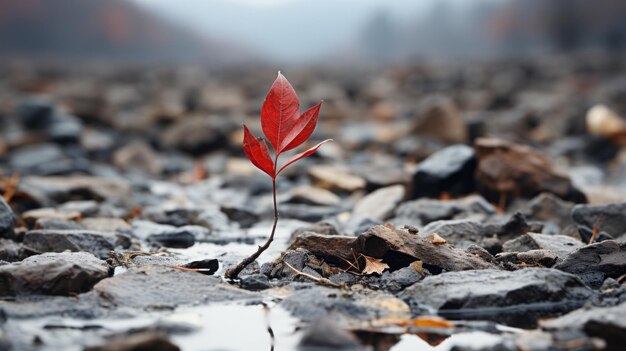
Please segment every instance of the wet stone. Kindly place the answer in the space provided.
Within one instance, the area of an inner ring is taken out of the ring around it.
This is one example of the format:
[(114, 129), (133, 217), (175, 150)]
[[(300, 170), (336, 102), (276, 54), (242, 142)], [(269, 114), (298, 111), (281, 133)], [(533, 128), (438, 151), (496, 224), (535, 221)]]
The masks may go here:
[(483, 270), (444, 273), (426, 278), (403, 291), (399, 296), (413, 306), (427, 305), (434, 308), (444, 317), (455, 319), (482, 319), (493, 320), (514, 325), (533, 326), (538, 318), (568, 312), (584, 304), (592, 295), (592, 291), (583, 284), (576, 276), (553, 269), (545, 268), (527, 268), (515, 271)]
[(321, 318), (311, 322), (309, 326), (306, 328), (298, 346), (299, 351), (339, 350), (346, 351), (357, 351), (364, 350), (356, 336), (350, 332), (343, 329), (330, 318)]
[(24, 236), (24, 245), (41, 252), (62, 252), (66, 250), (75, 252), (80, 251), (84, 251), (92, 253), (101, 258), (106, 258), (109, 252), (117, 247), (128, 248), (131, 243), (129, 238), (123, 235), (105, 232), (99, 232), (84, 230), (33, 230), (28, 232)]
[(443, 192), (454, 195), (466, 194), (472, 191), (474, 187), (473, 180), (473, 174), (476, 166), (476, 162), (473, 149), (465, 145), (453, 145), (436, 152), (417, 165), (412, 177), (411, 192), (410, 190), (411, 198), (428, 197), (439, 197)]
[(408, 306), (402, 301), (389, 294), (370, 291), (365, 293), (356, 293), (317, 286), (302, 287), (294, 291), (293, 294), (284, 299), (279, 305), (289, 311), (293, 316), (308, 322), (320, 318), (330, 316), (337, 322), (354, 320), (369, 321), (375, 319), (389, 317), (407, 318), (410, 312)]
[(180, 348), (171, 342), (164, 333), (154, 332), (142, 332), (140, 333), (132, 334), (125, 336), (119, 336), (111, 338), (103, 345), (86, 347), (84, 351), (137, 351), (141, 350), (164, 351), (180, 351)]
[(29, 257), (20, 262), (8, 265), (0, 266), (0, 296), (10, 296), (30, 294), (65, 295), (87, 291), (99, 281), (109, 276), (109, 267), (105, 262), (88, 253), (81, 252), (77, 253), (47, 253)]
[(182, 305), (193, 305), (212, 302), (235, 301), (258, 301), (259, 295), (222, 283), (220, 278), (187, 271), (183, 271), (171, 268), (155, 266), (151, 267), (131, 268), (126, 272), (104, 280), (94, 286), (93, 290), (105, 306), (114, 307), (128, 307), (142, 309), (167, 309)]
[(626, 302), (617, 306), (601, 308), (595, 307), (582, 308), (560, 317), (551, 320), (541, 321), (540, 324), (543, 329), (550, 330), (577, 330), (582, 331), (587, 335), (601, 338), (606, 342), (606, 346), (605, 350), (612, 351), (622, 350), (626, 340)]

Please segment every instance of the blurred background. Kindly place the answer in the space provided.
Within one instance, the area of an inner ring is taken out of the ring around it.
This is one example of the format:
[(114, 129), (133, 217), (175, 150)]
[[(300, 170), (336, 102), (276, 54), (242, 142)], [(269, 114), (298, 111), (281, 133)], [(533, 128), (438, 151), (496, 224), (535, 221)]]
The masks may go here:
[[(416, 163), (447, 144), (472, 143), (476, 137), (491, 136), (541, 147), (567, 168), (593, 163), (600, 167), (573, 177), (593, 182), (606, 181), (608, 162), (617, 159), (626, 129), (621, 117), (626, 113), (624, 61), (626, 46), (626, 2), (619, 0), (395, 0), (317, 0), (0, 0), (0, 100), (2, 173), (51, 175), (83, 173), (107, 176), (121, 171), (163, 177), (202, 171), (195, 176), (242, 169), (231, 157), (241, 158), (241, 122), (246, 122), (260, 135), (258, 119), (261, 103), (278, 69), (294, 84), (304, 107), (325, 99), (315, 139), (331, 137), (338, 141), (320, 155), (338, 163), (388, 167)], [(599, 120), (612, 119), (615, 123), (599, 123), (590, 131), (586, 114), (595, 105), (607, 107)]]
[(0, 5), (0, 51), (5, 58), (128, 60), (147, 62), (194, 62), (211, 65), (246, 63), (303, 64), (402, 62), (427, 58), (472, 58), (515, 57), (582, 50), (617, 52), (623, 50), (626, 44), (624, 15), (626, 11), (626, 4), (619, 0), (586, 1), (582, 0), (470, 0), (398, 0), (394, 1), (374, 0), (312, 1), (298, 0), (50, 0), (1, 0)]

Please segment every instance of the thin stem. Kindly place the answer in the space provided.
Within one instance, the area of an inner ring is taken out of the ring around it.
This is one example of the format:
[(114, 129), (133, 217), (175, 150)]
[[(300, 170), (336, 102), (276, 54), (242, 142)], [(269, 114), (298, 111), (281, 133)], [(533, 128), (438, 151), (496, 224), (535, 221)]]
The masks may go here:
[(242, 261), (236, 266), (227, 270), (224, 275), (228, 279), (236, 279), (242, 270), (257, 259), (264, 251), (268, 249), (273, 240), (279, 217), (277, 203), (276, 179), (274, 177), (272, 180), (273, 201), (274, 211), (274, 220), (272, 228), (271, 233), (264, 245), (258, 247), (257, 251), (253, 254)]

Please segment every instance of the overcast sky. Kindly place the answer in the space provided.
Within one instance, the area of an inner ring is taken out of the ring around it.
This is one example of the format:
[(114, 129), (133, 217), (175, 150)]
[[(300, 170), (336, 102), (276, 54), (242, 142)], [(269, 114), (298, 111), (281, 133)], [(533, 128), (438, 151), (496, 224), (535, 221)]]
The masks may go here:
[(376, 11), (383, 10), (390, 12), (399, 20), (405, 21), (418, 15), (422, 9), (436, 0), (256, 0), (133, 0), (152, 9), (161, 15), (208, 34), (213, 37), (249, 47), (271, 59), (283, 61), (303, 61), (314, 60), (328, 52), (351, 44), (358, 36), (365, 23)]

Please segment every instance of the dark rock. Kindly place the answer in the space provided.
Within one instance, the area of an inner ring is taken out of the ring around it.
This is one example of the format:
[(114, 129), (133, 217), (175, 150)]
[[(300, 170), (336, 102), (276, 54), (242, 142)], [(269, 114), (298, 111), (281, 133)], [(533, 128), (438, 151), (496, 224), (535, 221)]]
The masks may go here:
[(330, 318), (321, 318), (311, 322), (309, 326), (306, 328), (298, 346), (298, 350), (304, 351), (323, 350), (336, 350), (355, 351), (364, 350), (356, 336), (350, 332), (343, 329)]
[(42, 96), (35, 96), (20, 102), (16, 109), (17, 118), (25, 129), (34, 130), (42, 129), (48, 126), (52, 119), (55, 109), (55, 107), (51, 100)]
[(462, 272), (450, 272), (426, 278), (403, 291), (399, 296), (412, 306), (427, 305), (437, 309), (440, 315), (454, 319), (487, 319), (515, 325), (533, 326), (538, 318), (570, 311), (580, 306), (592, 296), (592, 291), (585, 286), (576, 276), (553, 269), (545, 268), (528, 268), (515, 271), (481, 270)]
[(247, 290), (258, 291), (268, 289), (272, 287), (270, 282), (266, 275), (262, 274), (253, 274), (251, 275), (242, 276), (240, 282), (240, 288)]
[(479, 190), (487, 199), (496, 202), (500, 201), (504, 198), (507, 202), (518, 197), (531, 198), (543, 192), (552, 193), (565, 200), (577, 203), (586, 202), (586, 198), (584, 194), (573, 186), (568, 176), (558, 171), (548, 159), (538, 151), (526, 146), (507, 142), (497, 139), (487, 139), (481, 138), (476, 140), (475, 147), (478, 164), (476, 174), (476, 183)]
[(460, 219), (460, 218), (479, 215), (480, 216), (490, 216), (496, 214), (496, 209), (483, 198), (478, 195), (473, 195), (457, 200), (446, 200), (446, 201), (431, 199), (420, 199), (403, 203), (396, 209), (394, 223), (401, 224), (410, 224), (414, 226), (418, 226), (426, 225), (432, 222), (440, 220)]
[(62, 252), (66, 250), (77, 252), (78, 251), (84, 251), (92, 253), (101, 258), (106, 258), (109, 252), (117, 247), (128, 248), (130, 245), (130, 239), (123, 235), (104, 232), (100, 232), (81, 230), (34, 230), (27, 232), (24, 236), (24, 245), (41, 252)]
[(389, 294), (377, 292), (370, 292), (366, 294), (346, 291), (316, 286), (295, 290), (294, 293), (281, 301), (279, 305), (287, 310), (295, 317), (307, 322), (321, 318), (331, 316), (336, 322), (340, 323), (345, 320), (353, 320), (368, 321), (391, 316), (403, 318), (407, 318), (410, 312), (408, 306), (402, 301)]
[(9, 238), (13, 237), (15, 224), (15, 217), (11, 208), (4, 200), (3, 198), (0, 198), (0, 238)]
[(568, 236), (560, 235), (553, 235), (533, 233), (527, 233), (515, 239), (509, 240), (503, 244), (503, 250), (511, 252), (521, 252), (541, 249), (548, 250), (557, 255), (560, 262), (568, 255), (577, 249), (583, 247), (583, 243), (578, 240)]
[(398, 269), (404, 267), (417, 260), (422, 261), (425, 268), (434, 273), (438, 273), (443, 270), (452, 271), (481, 269), (496, 268), (493, 264), (489, 263), (474, 255), (456, 248), (447, 243), (438, 243), (432, 235), (416, 235), (404, 230), (391, 229), (385, 226), (375, 226), (357, 238), (354, 244), (354, 252), (381, 259), (393, 269)]
[(454, 145), (436, 152), (418, 165), (413, 174), (410, 194), (411, 198), (428, 197), (438, 197), (443, 193), (454, 195), (466, 194), (472, 191), (474, 187), (473, 180), (473, 176), (476, 165), (476, 161), (473, 149), (464, 145)]
[(167, 247), (182, 248), (186, 248), (194, 245), (196, 240), (196, 236), (201, 237), (206, 237), (209, 233), (209, 229), (198, 226), (189, 226), (177, 227), (166, 225), (157, 224), (149, 221), (135, 220), (132, 224), (132, 234), (139, 239), (160, 244)]
[(548, 330), (582, 330), (586, 335), (602, 338), (606, 343), (606, 351), (621, 351), (626, 343), (626, 302), (617, 306), (604, 308), (588, 307), (579, 309), (558, 318), (539, 322), (542, 328)]
[(578, 233), (582, 241), (586, 243), (591, 243), (592, 237), (594, 243), (603, 241), (608, 240), (613, 240), (614, 238), (610, 235), (604, 231), (600, 231), (594, 232), (594, 230), (584, 226), (580, 226), (576, 229), (578, 229)]
[(28, 145), (15, 151), (11, 154), (10, 163), (11, 168), (16, 172), (24, 174), (47, 176), (54, 176), (74, 174), (90, 174), (92, 169), (91, 164), (83, 155), (67, 155), (65, 151), (55, 144), (46, 144)]
[(554, 268), (577, 275), (588, 285), (594, 288), (599, 288), (607, 277), (618, 278), (626, 273), (626, 243), (610, 240), (601, 242), (588, 245), (580, 248), (570, 254), (561, 262), (557, 264)]
[(211, 275), (216, 272), (219, 268), (219, 263), (217, 259), (206, 259), (202, 260), (194, 261), (182, 265), (183, 268), (198, 269), (201, 274)]
[(620, 204), (597, 205), (576, 205), (571, 212), (572, 219), (579, 225), (583, 225), (589, 228), (593, 228), (597, 226), (600, 230), (616, 238), (626, 233), (626, 203), (618, 203)]
[(77, 253), (47, 253), (29, 257), (20, 262), (8, 265), (0, 266), (0, 295), (7, 296), (30, 294), (65, 295), (88, 291), (99, 281), (109, 276), (109, 267), (105, 262), (88, 253), (81, 252)]
[(154, 267), (131, 268), (126, 272), (104, 280), (94, 286), (93, 290), (105, 306), (118, 307), (122, 306), (143, 309), (151, 309), (171, 308), (181, 305), (189, 305), (213, 302), (243, 300), (257, 300), (259, 295), (222, 283), (220, 278), (192, 272), (177, 270), (172, 268), (153, 266)]
[(424, 274), (417, 271), (413, 266), (411, 266), (402, 268), (391, 273), (387, 272), (384, 273), (381, 278), (381, 283), (383, 284), (383, 288), (389, 290), (394, 291), (398, 291), (417, 282), (423, 278)]
[(236, 205), (222, 205), (219, 209), (232, 221), (234, 221), (240, 224), (242, 228), (248, 228), (255, 224), (259, 222), (260, 218), (259, 214), (252, 210), (252, 208), (248, 206)]
[(561, 231), (565, 230), (568, 226), (574, 225), (570, 215), (571, 211), (575, 204), (561, 199), (553, 194), (549, 193), (541, 193), (527, 203), (521, 211), (529, 220), (531, 220), (554, 223)]
[(144, 332), (123, 336), (119, 336), (111, 338), (103, 345), (86, 347), (83, 351), (141, 351), (145, 350), (158, 351), (180, 351), (180, 348), (168, 340), (167, 335), (157, 332)]

